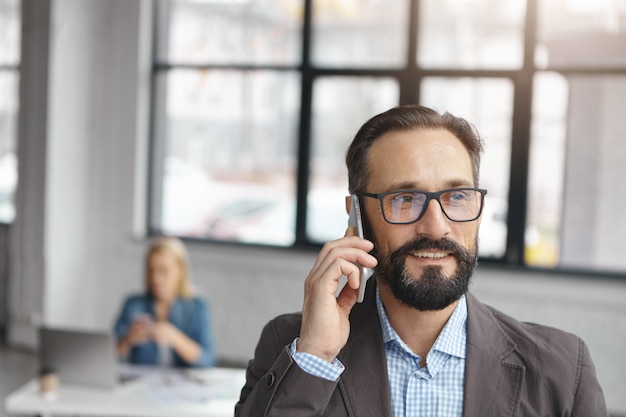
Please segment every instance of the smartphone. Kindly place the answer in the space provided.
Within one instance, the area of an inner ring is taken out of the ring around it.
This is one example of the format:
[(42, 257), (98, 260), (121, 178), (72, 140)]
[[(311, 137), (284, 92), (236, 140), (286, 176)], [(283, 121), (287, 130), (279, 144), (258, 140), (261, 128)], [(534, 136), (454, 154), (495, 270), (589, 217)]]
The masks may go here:
[[(359, 200), (358, 196), (355, 194), (351, 194), (351, 200), (349, 216), (349, 226), (355, 227), (358, 237), (364, 238), (362, 219)], [(357, 301), (359, 303), (363, 302), (367, 279), (372, 276), (373, 272), (372, 269), (361, 266), (360, 264), (356, 263), (359, 268), (360, 282)]]

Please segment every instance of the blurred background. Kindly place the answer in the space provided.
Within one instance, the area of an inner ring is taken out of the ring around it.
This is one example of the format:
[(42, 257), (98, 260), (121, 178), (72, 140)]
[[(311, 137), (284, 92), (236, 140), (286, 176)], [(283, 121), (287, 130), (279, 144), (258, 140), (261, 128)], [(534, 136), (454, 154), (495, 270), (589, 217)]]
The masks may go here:
[(344, 151), (362, 122), (399, 103), (419, 103), (472, 120), (486, 143), (479, 185), (489, 190), (480, 235), (480, 263), (472, 289), (482, 300), (518, 318), (553, 325), (580, 335), (589, 343), (612, 414), (626, 417), (626, 367), (621, 359), (626, 348), (626, 221), (622, 211), (626, 205), (626, 0), (168, 0), (0, 0), (0, 322), (6, 345), (31, 350), (37, 347), (36, 329), (41, 323), (86, 328), (110, 328), (124, 295), (142, 288), (142, 259), (148, 235), (167, 234), (184, 238), (190, 249), (196, 286), (213, 303), (218, 351), (223, 361), (243, 365), (251, 356), (262, 325), (276, 314), (301, 309), (303, 282), (322, 243), (343, 235), (347, 220), (344, 203), (347, 187)]

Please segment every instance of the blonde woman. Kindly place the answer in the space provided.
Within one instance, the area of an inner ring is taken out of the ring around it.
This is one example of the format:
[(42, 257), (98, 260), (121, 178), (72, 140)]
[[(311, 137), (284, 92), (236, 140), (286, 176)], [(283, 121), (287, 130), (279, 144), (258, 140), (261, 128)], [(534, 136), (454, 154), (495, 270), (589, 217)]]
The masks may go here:
[(117, 347), (118, 355), (131, 363), (146, 365), (162, 365), (180, 367), (206, 367), (214, 365), (215, 359), (210, 312), (207, 300), (193, 294), (189, 274), (189, 263), (187, 251), (182, 241), (172, 237), (159, 237), (152, 242), (146, 256), (145, 294), (133, 295), (127, 298), (115, 325), (115, 331), (118, 342)]

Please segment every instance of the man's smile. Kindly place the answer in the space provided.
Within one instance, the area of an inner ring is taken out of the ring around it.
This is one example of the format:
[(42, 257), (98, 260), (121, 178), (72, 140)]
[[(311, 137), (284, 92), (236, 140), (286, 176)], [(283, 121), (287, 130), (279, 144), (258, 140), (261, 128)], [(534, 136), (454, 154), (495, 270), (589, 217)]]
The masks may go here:
[(449, 255), (449, 253), (445, 252), (420, 251), (416, 251), (418, 252), (412, 252), (411, 251), (410, 256), (421, 258), (441, 259)]

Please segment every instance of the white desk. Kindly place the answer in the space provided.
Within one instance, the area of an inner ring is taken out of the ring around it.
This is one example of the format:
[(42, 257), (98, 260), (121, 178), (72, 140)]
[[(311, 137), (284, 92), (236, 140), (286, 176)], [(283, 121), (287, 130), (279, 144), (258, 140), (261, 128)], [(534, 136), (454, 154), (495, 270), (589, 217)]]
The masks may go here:
[(4, 401), (4, 406), (7, 414), (52, 416), (56, 415), (152, 417), (232, 417), (234, 413), (234, 406), (239, 397), (239, 393), (245, 382), (245, 369), (213, 368), (201, 370), (196, 370), (189, 373), (196, 387), (206, 388), (206, 398), (198, 399), (196, 395), (192, 400), (181, 395), (175, 395), (177, 387), (173, 386), (171, 391), (163, 391), (167, 386), (155, 382), (156, 375), (149, 375), (129, 381), (111, 390), (74, 386), (61, 383), (55, 399), (47, 400), (40, 395), (36, 379), (31, 381), (6, 397)]

